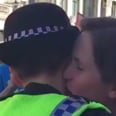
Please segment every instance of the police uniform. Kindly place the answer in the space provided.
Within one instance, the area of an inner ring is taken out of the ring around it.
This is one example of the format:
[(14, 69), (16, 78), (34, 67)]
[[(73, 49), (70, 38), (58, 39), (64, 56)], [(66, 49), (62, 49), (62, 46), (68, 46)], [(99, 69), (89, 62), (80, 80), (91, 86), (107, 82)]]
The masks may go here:
[[(48, 3), (39, 3), (37, 4), (32, 4), (18, 9), (12, 13), (7, 19), (5, 23), (4, 34), (4, 41), (6, 42), (0, 44), (0, 60), (7, 64), (15, 69), (22, 69), (23, 71), (27, 70), (28, 74), (33, 80), (33, 74), (30, 75), (31, 70), (34, 74), (38, 68), (38, 73), (44, 70), (49, 70), (51, 67), (52, 72), (54, 72), (53, 67), (57, 73), (57, 68), (60, 68), (61, 64), (64, 64), (66, 60), (71, 53), (73, 45), (77, 36), (80, 34), (79, 30), (75, 27), (71, 26), (69, 19), (65, 12), (59, 7), (55, 5)], [(43, 85), (35, 83), (30, 83), (22, 92), (13, 95), (3, 99), (1, 99), (0, 104), (0, 116), (78, 116), (82, 115), (85, 111), (89, 110), (95, 110), (99, 109), (99, 110), (107, 113), (111, 112), (104, 106), (98, 103), (92, 102), (88, 102), (84, 99), (80, 97), (75, 98), (62, 95), (59, 91), (47, 85)], [(29, 77), (24, 73), (23, 77), (25, 77), (24, 79), (25, 81)], [(92, 111), (88, 111), (84, 115), (88, 113)], [(32, 68), (37, 67), (36, 70)], [(59, 61), (61, 58), (61, 62)], [(57, 66), (53, 66), (57, 64)]]
[(52, 87), (48, 85), (39, 84), (35, 83), (29, 83), (31, 84), (27, 85), (24, 91), (18, 93), (0, 100), (0, 107), (1, 111), (0, 112), (0, 116), (94, 116), (110, 116), (110, 111), (104, 106), (98, 103), (90, 101), (88, 101), (80, 97), (69, 97), (62, 95), (59, 91)]

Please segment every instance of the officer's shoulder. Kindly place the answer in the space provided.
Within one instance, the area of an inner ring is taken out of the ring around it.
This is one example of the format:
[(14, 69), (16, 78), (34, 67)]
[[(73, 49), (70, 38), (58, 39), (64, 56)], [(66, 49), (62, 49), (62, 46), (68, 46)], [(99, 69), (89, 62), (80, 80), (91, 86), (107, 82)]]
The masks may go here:
[[(84, 108), (82, 115), (83, 116), (112, 116), (111, 112), (107, 107), (100, 103), (96, 101), (93, 101), (82, 97), (76, 96), (71, 97), (76, 100), (72, 100), (75, 102), (79, 102), (80, 106), (79, 108), (77, 104), (77, 111), (82, 108), (83, 107), (83, 110)], [(82, 106), (86, 105), (86, 107), (85, 107)]]
[(14, 93), (6, 96), (0, 96), (0, 102), (1, 102), (8, 99), (9, 98), (13, 97), (15, 94)]
[(108, 111), (106, 111), (102, 109), (90, 109), (92, 110), (87, 110), (80, 116), (112, 116), (112, 114), (107, 112)]

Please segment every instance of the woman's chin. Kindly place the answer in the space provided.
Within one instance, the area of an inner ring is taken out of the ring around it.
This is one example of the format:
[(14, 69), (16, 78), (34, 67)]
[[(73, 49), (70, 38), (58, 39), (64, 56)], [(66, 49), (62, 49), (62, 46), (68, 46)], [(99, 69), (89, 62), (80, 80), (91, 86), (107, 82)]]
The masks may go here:
[(77, 95), (77, 93), (74, 88), (73, 85), (67, 84), (67, 88), (68, 92), (72, 95)]

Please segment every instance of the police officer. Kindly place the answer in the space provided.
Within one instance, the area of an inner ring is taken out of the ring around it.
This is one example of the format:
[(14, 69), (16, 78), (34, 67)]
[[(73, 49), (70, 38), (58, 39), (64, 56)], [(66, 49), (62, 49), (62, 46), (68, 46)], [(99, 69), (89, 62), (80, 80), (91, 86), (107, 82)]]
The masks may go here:
[(88, 116), (95, 116), (95, 114), (105, 116), (110, 116), (110, 110), (103, 105), (102, 104), (87, 100), (81, 97), (69, 97), (63, 95), (64, 91), (64, 82), (62, 78), (62, 72), (67, 64), (71, 54), (73, 45), (75, 40), (79, 33), (77, 28), (71, 26), (68, 18), (64, 11), (59, 7), (55, 5), (48, 3), (39, 3), (25, 6), (13, 12), (7, 19), (5, 24), (4, 35), (4, 43), (0, 44), (0, 58), (2, 61), (10, 66), (11, 77), (14, 83), (20, 86), (24, 86), (24, 91), (15, 94), (2, 99), (1, 98), (0, 105), (0, 116), (81, 116), (79, 115)]

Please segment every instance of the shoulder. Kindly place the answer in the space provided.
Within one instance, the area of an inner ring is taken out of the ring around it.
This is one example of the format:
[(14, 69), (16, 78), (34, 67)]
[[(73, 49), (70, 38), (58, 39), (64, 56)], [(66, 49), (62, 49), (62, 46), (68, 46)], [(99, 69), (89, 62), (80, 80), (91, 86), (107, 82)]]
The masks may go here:
[(82, 97), (74, 97), (75, 100), (76, 101), (73, 100), (73, 105), (74, 103), (75, 102), (76, 103), (75, 106), (77, 114), (84, 114), (81, 116), (99, 116), (97, 115), (102, 116), (111, 116), (111, 112), (107, 107), (102, 104), (98, 102), (89, 100)]
[(81, 115), (84, 116), (112, 116), (112, 114), (107, 112), (108, 111), (106, 111), (102, 109), (95, 109), (91, 110), (87, 110)]
[(97, 115), (102, 116), (110, 116), (110, 110), (103, 105), (99, 103), (92, 101), (94, 102), (84, 99), (86, 98), (80, 97), (76, 96), (78, 97), (71, 97), (67, 98), (61, 103), (60, 103), (54, 111), (54, 113), (55, 115), (60, 112), (60, 115), (67, 114), (74, 114), (76, 116), (76, 115), (80, 116), (78, 115), (87, 116), (99, 116)]
[(80, 111), (81, 113), (80, 112), (81, 116), (112, 116), (111, 112), (107, 107), (100, 103), (95, 101), (93, 101), (83, 98), (86, 102), (85, 101), (83, 105), (82, 103), (80, 108), (77, 107), (77, 112)]
[(1, 70), (4, 69), (8, 69), (10, 67), (8, 65), (4, 64), (0, 64), (0, 68)]
[(0, 64), (0, 79), (3, 79), (3, 83), (4, 81), (5, 83), (10, 79), (10, 75), (9, 66), (5, 64)]
[(5, 73), (9, 74), (10, 73), (9, 68), (9, 66), (5, 64), (0, 64), (0, 75), (7, 74)]

